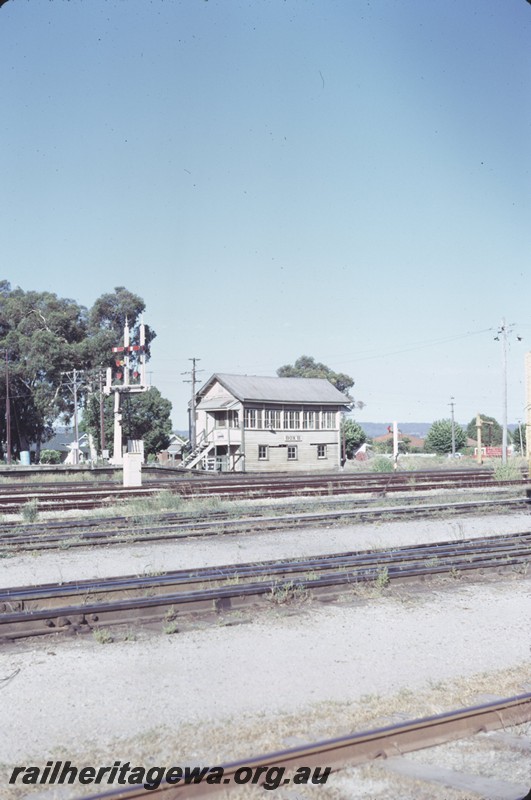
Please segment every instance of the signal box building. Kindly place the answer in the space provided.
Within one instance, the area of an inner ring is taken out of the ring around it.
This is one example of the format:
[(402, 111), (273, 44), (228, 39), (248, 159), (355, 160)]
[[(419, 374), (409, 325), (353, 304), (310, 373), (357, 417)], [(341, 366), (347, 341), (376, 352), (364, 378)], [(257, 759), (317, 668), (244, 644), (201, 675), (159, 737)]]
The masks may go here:
[(340, 428), (342, 412), (348, 409), (348, 399), (326, 379), (269, 377), (223, 374), (214, 374), (196, 394), (196, 447), (185, 460), (184, 466), (199, 469), (252, 472), (331, 470), (340, 466), (341, 451)]

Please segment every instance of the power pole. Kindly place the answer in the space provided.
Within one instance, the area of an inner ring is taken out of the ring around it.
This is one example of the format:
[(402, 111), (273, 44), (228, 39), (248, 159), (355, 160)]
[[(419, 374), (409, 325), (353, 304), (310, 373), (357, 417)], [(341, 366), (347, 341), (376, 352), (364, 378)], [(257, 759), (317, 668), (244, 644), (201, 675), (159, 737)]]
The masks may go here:
[(192, 370), (180, 374), (191, 376), (191, 380), (183, 381), (186, 383), (191, 383), (191, 398), (189, 416), (189, 434), (191, 449), (194, 450), (196, 446), (196, 402), (195, 398), (196, 394), (196, 382), (197, 374), (204, 370), (197, 370), (196, 363), (202, 359), (193, 357), (188, 359), (192, 362)]
[(479, 466), (483, 463), (482, 458), (482, 421), (479, 411), (476, 416), (476, 427), (477, 435), (476, 433), (477, 443), (477, 462)]
[(8, 353), (6, 348), (5, 355), (5, 362), (6, 374), (5, 379), (6, 401), (6, 410), (5, 414), (6, 426), (6, 461), (9, 466), (12, 460), (11, 449), (11, 418), (10, 405), (9, 382)]
[(73, 464), (79, 464), (79, 441), (78, 418), (78, 390), (80, 386), (78, 379), (81, 372), (74, 368), (71, 373), (69, 372), (63, 373), (61, 374), (66, 375), (71, 383), (67, 384), (69, 389), (72, 390), (74, 402), (74, 431), (73, 454)]
[[(514, 324), (507, 325), (504, 317), (497, 332), (497, 336), (494, 337), (496, 341), (502, 340), (502, 354), (503, 376), (503, 417), (502, 440), (502, 462), (506, 464), (507, 458), (507, 443), (508, 439), (507, 428), (507, 356), (508, 334), (512, 332), (514, 328)], [(517, 335), (517, 340), (521, 341), (522, 337)]]
[(507, 327), (505, 322), (505, 318), (503, 318), (500, 330), (502, 336), (503, 348), (502, 346), (503, 356), (503, 420), (502, 443), (502, 463), (507, 463)]
[(101, 367), (99, 373), (99, 403), (100, 425), (100, 446), (102, 457), (104, 452), (106, 448), (105, 429), (104, 422), (104, 405), (103, 382), (103, 375)]
[(74, 464), (79, 464), (79, 442), (78, 419), (77, 389), (78, 388), (77, 379), (77, 371), (74, 367), (73, 374), (73, 384), (74, 406), (74, 431), (75, 439), (74, 460)]
[(451, 438), (452, 458), (455, 458), (456, 453), (455, 440), (455, 430), (454, 407), (454, 397), (451, 397), (449, 404), (451, 408)]
[(525, 409), (526, 417), (525, 422), (526, 440), (525, 455), (528, 462), (528, 470), (531, 475), (531, 352), (527, 352), (525, 356), (525, 376), (526, 404)]

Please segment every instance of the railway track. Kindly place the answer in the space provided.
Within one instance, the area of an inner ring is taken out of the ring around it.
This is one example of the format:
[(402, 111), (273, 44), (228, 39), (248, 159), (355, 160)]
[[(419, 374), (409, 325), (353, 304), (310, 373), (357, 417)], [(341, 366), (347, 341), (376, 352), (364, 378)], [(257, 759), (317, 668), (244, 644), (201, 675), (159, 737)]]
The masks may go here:
[[(233, 500), (266, 497), (314, 496), (352, 494), (372, 494), (383, 495), (394, 492), (414, 492), (445, 489), (480, 488), (498, 486), (492, 470), (482, 469), (465, 469), (461, 470), (431, 470), (385, 474), (367, 473), (315, 475), (284, 475), (264, 476), (232, 474), (207, 478), (197, 477), (192, 479), (180, 476), (172, 480), (151, 480), (142, 488), (125, 488), (118, 483), (108, 482), (92, 482), (57, 485), (35, 483), (31, 485), (3, 484), (0, 496), (0, 514), (18, 513), (25, 504), (33, 502), (40, 511), (78, 509), (90, 509), (132, 498), (148, 498), (164, 490), (186, 498), (209, 497), (227, 498)], [(522, 486), (527, 484), (527, 473), (522, 473), (522, 478), (512, 481), (504, 481), (503, 486)]]
[(525, 574), (531, 557), (531, 532), (518, 534), (404, 547), (391, 550), (349, 552), (316, 557), (175, 571), (161, 575), (131, 576), (4, 589), (0, 591), (0, 636), (7, 640), (56, 633), (87, 633), (109, 625), (122, 624), (133, 625), (172, 621), (185, 615), (209, 614), (230, 611), (261, 602), (282, 603), (294, 598), (304, 598), (309, 592), (335, 596), (346, 589), (373, 582), (382, 586), (397, 580), (423, 580), (437, 576), (516, 569)]
[(275, 531), (309, 525), (313, 526), (374, 521), (383, 518), (398, 518), (406, 516), (426, 517), (440, 513), (453, 514), (484, 513), (488, 510), (523, 510), (529, 506), (526, 496), (447, 503), (434, 503), (418, 505), (405, 501), (399, 506), (377, 506), (377, 499), (367, 500), (353, 508), (354, 500), (328, 510), (303, 511), (301, 506), (287, 513), (263, 513), (271, 510), (264, 506), (246, 510), (243, 516), (234, 517), (231, 511), (204, 512), (199, 519), (174, 512), (158, 513), (133, 521), (127, 516), (92, 519), (51, 520), (33, 523), (5, 523), (0, 525), (0, 552), (4, 554), (40, 549), (56, 549), (102, 545), (163, 541), (201, 536), (215, 536), (253, 531)]
[[(387, 771), (407, 775), (427, 782), (432, 786), (457, 787), (495, 800), (528, 800), (529, 783), (519, 783), (429, 766), (422, 768), (422, 764), (408, 762), (406, 754), (473, 737), (482, 744), (490, 741), (521, 752), (531, 747), (531, 741), (525, 735), (515, 736), (493, 733), (531, 721), (531, 694), (527, 693), (484, 704), (455, 710), (441, 714), (407, 721), (396, 724), (303, 745), (221, 765), (221, 778), (218, 783), (207, 782), (205, 777), (210, 768), (206, 767), (203, 779), (185, 783), (183, 776), (175, 783), (176, 773), (170, 774), (171, 783), (164, 780), (158, 787), (150, 790), (150, 794), (164, 800), (193, 800), (200, 797), (211, 796), (235, 786), (253, 782), (264, 785), (272, 775), (270, 769), (281, 770), (282, 785), (291, 783), (299, 768), (341, 770), (347, 767), (371, 762), (382, 765)], [(143, 786), (128, 786), (119, 789), (90, 795), (86, 800), (134, 800), (147, 796)]]

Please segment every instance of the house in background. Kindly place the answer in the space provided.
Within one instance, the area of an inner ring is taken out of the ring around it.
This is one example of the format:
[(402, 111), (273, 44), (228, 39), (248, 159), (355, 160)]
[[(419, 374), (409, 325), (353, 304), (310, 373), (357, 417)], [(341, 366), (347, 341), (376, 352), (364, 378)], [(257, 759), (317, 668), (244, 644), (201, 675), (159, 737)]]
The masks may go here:
[(340, 467), (341, 454), (340, 429), (342, 413), (349, 408), (348, 399), (326, 379), (269, 377), (223, 374), (214, 374), (197, 393), (195, 398), (196, 446), (183, 462), (184, 467), (222, 471), (295, 471), (328, 470)]
[[(74, 431), (69, 427), (57, 427), (54, 432), (53, 436), (48, 440), (40, 445), (39, 453), (43, 450), (52, 450), (58, 452), (62, 463), (69, 464), (74, 463), (73, 454)], [(79, 439), (80, 462), (90, 459), (90, 451), (89, 438), (86, 433), (81, 433)], [(31, 447), (31, 459), (34, 463), (37, 457), (37, 447), (33, 444)]]
[(170, 437), (170, 442), (167, 448), (159, 453), (158, 453), (157, 458), (160, 464), (168, 466), (177, 465), (181, 465), (184, 455), (185, 448), (187, 444), (187, 439), (179, 434), (174, 432)]

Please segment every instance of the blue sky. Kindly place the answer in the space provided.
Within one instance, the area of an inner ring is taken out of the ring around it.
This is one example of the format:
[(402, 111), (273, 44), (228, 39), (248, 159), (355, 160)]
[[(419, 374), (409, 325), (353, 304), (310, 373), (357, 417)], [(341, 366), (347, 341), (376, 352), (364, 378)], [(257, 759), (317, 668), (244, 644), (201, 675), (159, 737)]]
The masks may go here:
[(531, 6), (523, 0), (85, 0), (11, 0), (0, 9), (0, 189), (2, 277), (24, 289), (48, 290), (90, 306), (98, 296), (122, 284), (146, 299), (146, 320), (157, 332), (151, 364), (152, 381), (173, 404), (175, 426), (186, 428), (189, 386), (183, 382), (192, 356), (200, 358), (201, 379), (217, 371), (268, 375), (305, 353), (355, 377), (354, 396), (367, 404), (358, 421), (429, 421), (448, 416), (453, 395), (457, 420), (467, 423), (478, 410), (502, 419), (502, 346), (494, 338), (503, 317), (512, 325), (508, 357), (509, 422), (524, 418), (524, 353), (531, 348), (530, 288)]

